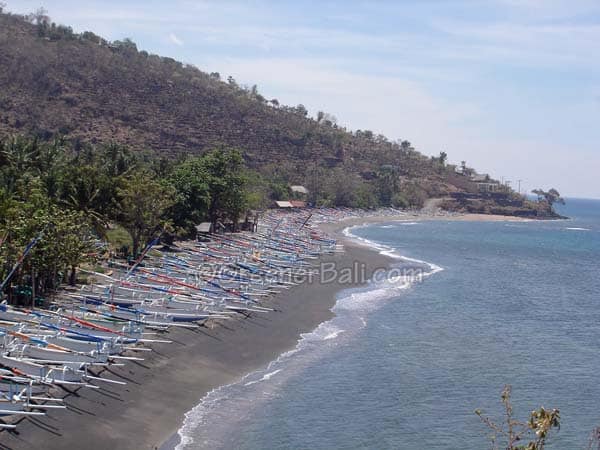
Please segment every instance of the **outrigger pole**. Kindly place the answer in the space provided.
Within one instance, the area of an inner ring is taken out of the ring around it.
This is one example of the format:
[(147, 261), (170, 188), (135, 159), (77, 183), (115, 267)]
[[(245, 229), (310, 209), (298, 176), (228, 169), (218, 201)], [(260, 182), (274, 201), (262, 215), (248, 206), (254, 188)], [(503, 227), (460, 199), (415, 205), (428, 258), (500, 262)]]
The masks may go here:
[(26, 257), (35, 246), (41, 239), (45, 230), (44, 229), (28, 244), (19, 258), (13, 266), (11, 270), (7, 276), (0, 285), (0, 296), (12, 277), (19, 267), (23, 262)]
[(160, 233), (160, 234), (149, 243), (130, 269), (129, 269), (125, 275), (125, 277), (128, 277), (134, 271), (144, 258), (150, 249), (160, 241), (160, 237), (162, 236), (163, 232)]
[(302, 225), (299, 229), (300, 230), (306, 225), (311, 218), (313, 214), (311, 212), (305, 221), (304, 221)]

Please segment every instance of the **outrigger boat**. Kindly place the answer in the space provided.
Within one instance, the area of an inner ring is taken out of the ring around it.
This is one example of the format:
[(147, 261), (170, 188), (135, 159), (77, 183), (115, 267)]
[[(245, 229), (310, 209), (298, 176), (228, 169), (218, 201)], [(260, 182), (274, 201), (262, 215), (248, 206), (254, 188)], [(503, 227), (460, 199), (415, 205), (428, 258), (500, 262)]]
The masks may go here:
[[(333, 254), (344, 250), (339, 244), (315, 228), (313, 224), (350, 217), (361, 217), (352, 210), (322, 209), (296, 213), (267, 212), (262, 217), (256, 231), (212, 236), (209, 242), (182, 243), (168, 251), (155, 250), (156, 239), (149, 243), (132, 266), (111, 261), (111, 273), (102, 273), (80, 269), (100, 281), (83, 287), (77, 292), (63, 292), (50, 304), (51, 310), (33, 310), (0, 304), (0, 415), (43, 415), (46, 411), (64, 407), (61, 399), (54, 398), (48, 393), (54, 385), (98, 389), (100, 383), (125, 384), (121, 381), (97, 375), (94, 370), (121, 364), (128, 360), (142, 360), (128, 352), (149, 352), (153, 344), (171, 342), (156, 335), (175, 328), (194, 329), (214, 321), (229, 320), (237, 316), (268, 313), (274, 310), (266, 300), (317, 273), (314, 260), (325, 254)], [(41, 233), (23, 253), (23, 258), (41, 238)], [(12, 424), (0, 424), (0, 428), (13, 428)]]

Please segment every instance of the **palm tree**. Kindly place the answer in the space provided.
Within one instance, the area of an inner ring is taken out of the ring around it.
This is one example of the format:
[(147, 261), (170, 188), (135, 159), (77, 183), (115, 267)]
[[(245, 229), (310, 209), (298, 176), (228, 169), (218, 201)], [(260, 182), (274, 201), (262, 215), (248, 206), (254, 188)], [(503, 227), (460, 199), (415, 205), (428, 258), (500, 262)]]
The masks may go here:
[(61, 195), (62, 199), (62, 203), (72, 209), (83, 212), (90, 222), (97, 235), (101, 238), (106, 238), (106, 233), (108, 226), (108, 216), (113, 203), (112, 189), (108, 187), (108, 182), (99, 172), (97, 168), (92, 166), (77, 166), (67, 170), (64, 175)]

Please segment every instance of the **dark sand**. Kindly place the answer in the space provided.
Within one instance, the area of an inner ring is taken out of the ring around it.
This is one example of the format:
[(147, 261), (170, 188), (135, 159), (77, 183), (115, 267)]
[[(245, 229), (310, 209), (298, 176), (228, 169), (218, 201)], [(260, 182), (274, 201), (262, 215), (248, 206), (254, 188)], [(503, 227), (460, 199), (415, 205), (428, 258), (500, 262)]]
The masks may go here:
[[(338, 291), (362, 284), (323, 284), (315, 281), (293, 287), (268, 301), (264, 306), (272, 305), (277, 311), (214, 324), (214, 329), (204, 327), (197, 331), (178, 329), (168, 333), (162, 338), (173, 340), (174, 344), (153, 344), (154, 351), (135, 354), (147, 359), (141, 363), (128, 362), (122, 367), (111, 369), (101, 375), (128, 382), (126, 386), (107, 385), (101, 390), (81, 389), (66, 398), (67, 410), (51, 411), (46, 417), (22, 419), (15, 432), (0, 431), (0, 448), (23, 449), (109, 449), (113, 450), (150, 449), (160, 448), (167, 441), (169, 446), (176, 442), (176, 432), (181, 427), (185, 413), (197, 405), (202, 397), (214, 388), (234, 382), (250, 372), (263, 367), (282, 353), (295, 347), (301, 333), (311, 332), (321, 323), (332, 317), (332, 310)], [(367, 221), (363, 218), (322, 226), (326, 231), (336, 234), (345, 247), (345, 253), (324, 257), (321, 261), (334, 261), (338, 268), (350, 267), (357, 261), (366, 264), (368, 277), (374, 269), (388, 266), (391, 260), (377, 252), (344, 239), (337, 232), (346, 226)], [(387, 221), (395, 218), (384, 217), (368, 221)]]

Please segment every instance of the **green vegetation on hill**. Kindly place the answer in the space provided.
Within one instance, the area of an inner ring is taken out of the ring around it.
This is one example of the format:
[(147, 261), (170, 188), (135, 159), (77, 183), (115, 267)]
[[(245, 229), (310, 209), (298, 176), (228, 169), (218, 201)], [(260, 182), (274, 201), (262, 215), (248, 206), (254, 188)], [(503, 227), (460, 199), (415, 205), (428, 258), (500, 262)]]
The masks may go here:
[(115, 244), (114, 250), (136, 257), (146, 244), (158, 236), (168, 239), (194, 236), (196, 224), (204, 220), (228, 224), (235, 229), (247, 208), (258, 205), (239, 151), (233, 150), (215, 150), (200, 156), (192, 156), (180, 161), (166, 161), (147, 154), (133, 153), (118, 145), (77, 147), (67, 141), (59, 139), (48, 142), (17, 137), (0, 141), (0, 281), (7, 276), (29, 243), (39, 240), (6, 287), (6, 292), (13, 293), (12, 286), (34, 285), (35, 292), (42, 293), (53, 289), (63, 282), (75, 283), (76, 268), (84, 263), (92, 263), (105, 249), (96, 246), (99, 237)]
[[(286, 106), (262, 96), (255, 87), (240, 86), (231, 76), (223, 81), (218, 73), (204, 73), (195, 67), (139, 50), (131, 40), (109, 42), (91, 32), (76, 34), (69, 28), (52, 23), (42, 10), (27, 17), (0, 13), (0, 136), (17, 133), (48, 140), (60, 134), (77, 146), (87, 143), (96, 145), (116, 143), (137, 152), (151, 151), (164, 157), (175, 158), (191, 154), (199, 155), (218, 147), (239, 148), (249, 168), (280, 185), (301, 184), (309, 188), (312, 202), (319, 204), (368, 207), (380, 205), (421, 206), (425, 199), (470, 190), (469, 184), (447, 164), (447, 155), (443, 152), (437, 158), (428, 158), (414, 149), (408, 141), (393, 142), (368, 130), (351, 131), (337, 125), (333, 115), (322, 112), (312, 119), (303, 105)], [(268, 189), (277, 190), (269, 181)]]
[[(476, 173), (463, 162), (460, 168), (447, 164), (447, 153), (428, 158), (414, 149), (408, 141), (393, 142), (368, 130), (349, 131), (337, 125), (334, 116), (321, 112), (311, 119), (304, 106), (289, 107), (263, 97), (255, 87), (241, 86), (230, 77), (224, 82), (218, 73), (207, 74), (194, 67), (139, 50), (131, 40), (109, 42), (90, 32), (76, 34), (68, 27), (53, 24), (42, 10), (26, 17), (0, 12), (0, 279), (7, 275), (29, 242), (43, 236), (14, 276), (12, 286), (30, 284), (35, 292), (44, 292), (67, 280), (74, 283), (76, 267), (97, 257), (96, 238), (111, 239), (135, 258), (148, 241), (159, 235), (168, 239), (193, 236), (195, 225), (204, 220), (236, 229), (241, 219), (249, 219), (248, 210), (267, 208), (273, 201), (291, 198), (290, 184), (308, 187), (307, 201), (313, 205), (371, 208), (380, 206), (421, 207), (428, 198), (452, 198), (445, 203), (448, 209), (512, 214), (535, 215), (540, 208), (487, 177), (479, 185), (471, 178)], [(560, 198), (556, 191), (539, 192), (547, 211)]]

